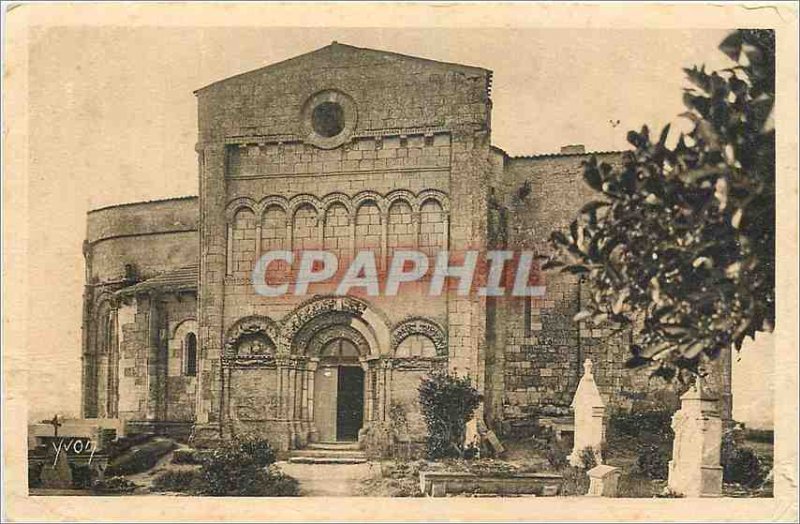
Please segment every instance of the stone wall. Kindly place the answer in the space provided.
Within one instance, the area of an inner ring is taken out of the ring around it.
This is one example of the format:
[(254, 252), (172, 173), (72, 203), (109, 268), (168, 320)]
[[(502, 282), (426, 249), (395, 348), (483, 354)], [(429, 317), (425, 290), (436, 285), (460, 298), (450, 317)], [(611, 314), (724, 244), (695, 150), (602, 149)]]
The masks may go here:
[[(191, 333), (197, 334), (196, 313), (196, 299), (194, 293), (183, 293), (179, 295), (168, 295), (157, 298), (158, 305), (153, 309), (152, 297), (144, 295), (122, 300), (117, 313), (120, 334), (119, 369), (119, 418), (126, 420), (157, 420), (179, 422), (193, 422), (195, 405), (195, 377), (187, 375), (186, 337)], [(156, 365), (155, 361), (162, 361), (164, 365)], [(156, 321), (152, 317), (153, 313), (157, 315)]]
[[(546, 296), (506, 300), (495, 315), (497, 325), (503, 339), (503, 356), (496, 350), (495, 380), (499, 380), (499, 368), (503, 368), (502, 379), (505, 391), (502, 410), (505, 430), (529, 423), (539, 412), (566, 413), (581, 375), (583, 359), (591, 358), (594, 364), (596, 382), (605, 401), (612, 405), (627, 405), (650, 388), (661, 388), (657, 380), (649, 381), (646, 373), (624, 369), (624, 362), (629, 357), (630, 333), (612, 336), (609, 327), (592, 326), (590, 322), (574, 323), (572, 318), (588, 300), (588, 285), (573, 276), (551, 271), (538, 275), (546, 289)], [(552, 231), (566, 228), (584, 203), (597, 197), (582, 179), (582, 162), (589, 158), (588, 153), (518, 158), (505, 158), (505, 172), (499, 199), (503, 212), (507, 213), (507, 244), (509, 249), (517, 250), (528, 249), (540, 254), (549, 254), (551, 249), (547, 241)], [(611, 163), (621, 163), (621, 153), (600, 153), (599, 160)]]
[(487, 122), (489, 109), (487, 105), (490, 72), (480, 68), (439, 62), (334, 43), (316, 51), (276, 64), (217, 82), (197, 91), (201, 142), (210, 142), (232, 137), (267, 135), (302, 137), (305, 133), (301, 117), (305, 103), (314, 93), (333, 88), (339, 89), (354, 100), (359, 116), (354, 132), (441, 126), (445, 128)]
[(198, 256), (197, 232), (199, 219), (197, 196), (119, 205), (90, 211), (87, 216), (86, 254), (87, 260), (87, 283), (100, 283), (123, 278), (126, 264), (133, 264), (140, 278), (145, 279), (176, 268), (197, 264)]
[[(486, 235), (484, 206), (487, 170), (490, 72), (486, 70), (334, 44), (312, 53), (218, 82), (198, 91), (199, 160), (202, 213), (199, 315), (203, 353), (198, 419), (200, 423), (220, 421), (220, 360), (223, 334), (243, 316), (258, 315), (280, 322), (312, 294), (332, 293), (331, 287), (315, 286), (306, 296), (263, 297), (255, 294), (248, 270), (263, 250), (281, 248), (293, 250), (326, 247), (350, 255), (357, 249), (370, 248), (378, 253), (380, 271), (387, 269), (383, 257), (401, 247), (430, 249), (444, 244), (455, 250), (484, 246)], [(450, 330), (450, 353), (457, 369), (480, 374), (479, 354), (484, 322), (481, 299), (442, 297), (428, 298), (426, 283), (402, 291), (402, 297), (368, 297), (357, 289), (351, 294), (362, 297), (393, 326), (410, 316), (425, 316)], [(331, 91), (346, 105), (348, 137), (338, 144), (309, 136), (309, 103)], [(384, 355), (390, 348), (378, 348)]]

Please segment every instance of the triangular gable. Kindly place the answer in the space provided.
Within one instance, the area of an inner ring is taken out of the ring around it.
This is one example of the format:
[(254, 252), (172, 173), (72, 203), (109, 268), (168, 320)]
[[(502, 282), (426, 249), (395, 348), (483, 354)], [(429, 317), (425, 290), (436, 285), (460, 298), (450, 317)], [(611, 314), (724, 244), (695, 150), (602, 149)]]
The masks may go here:
[(492, 71), (474, 66), (445, 62), (392, 52), (358, 47), (339, 43), (335, 41), (330, 44), (316, 50), (256, 69), (214, 82), (195, 91), (195, 95), (209, 88), (234, 79), (242, 79), (248, 76), (261, 74), (269, 72), (276, 72), (286, 67), (300, 64), (304, 61), (308, 61), (329, 55), (332, 59), (356, 56), (360, 54), (376, 58), (383, 58), (390, 60), (423, 63), (431, 67), (450, 70), (459, 70), (466, 74), (478, 74), (491, 76)]

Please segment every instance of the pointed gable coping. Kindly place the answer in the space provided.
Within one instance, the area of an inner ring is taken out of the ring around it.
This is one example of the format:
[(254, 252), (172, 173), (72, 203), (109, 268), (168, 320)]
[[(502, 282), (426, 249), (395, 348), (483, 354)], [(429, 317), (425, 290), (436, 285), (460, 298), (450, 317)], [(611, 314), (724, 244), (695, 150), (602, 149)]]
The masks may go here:
[(235, 75), (212, 83), (192, 92), (196, 95), (208, 89), (234, 79), (238, 79), (268, 70), (277, 71), (285, 67), (317, 54), (329, 53), (335, 50), (342, 50), (354, 53), (362, 53), (387, 57), (392, 57), (404, 60), (421, 62), (444, 69), (456, 69), (468, 73), (486, 74), (487, 78), (487, 93), (491, 88), (492, 71), (484, 68), (440, 61), (393, 52), (353, 46), (334, 42), (321, 48), (275, 63), (253, 70)]

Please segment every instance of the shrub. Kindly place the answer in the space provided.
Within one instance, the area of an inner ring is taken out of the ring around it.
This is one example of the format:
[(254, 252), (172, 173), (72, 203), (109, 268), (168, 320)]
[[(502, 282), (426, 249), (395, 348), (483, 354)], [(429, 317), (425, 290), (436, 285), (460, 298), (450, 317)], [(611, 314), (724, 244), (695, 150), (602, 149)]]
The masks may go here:
[(92, 487), (93, 491), (104, 493), (128, 493), (134, 491), (138, 486), (134, 483), (123, 477), (117, 476), (93, 482)]
[(630, 411), (617, 411), (609, 417), (608, 436), (610, 450), (615, 451), (629, 450), (637, 454), (636, 469), (639, 474), (651, 479), (666, 479), (668, 474), (668, 463), (670, 459), (674, 434), (671, 426), (673, 411), (672, 405), (658, 402), (638, 405)]
[(582, 496), (587, 494), (589, 488), (590, 480), (588, 475), (584, 469), (575, 467), (566, 467), (562, 473), (562, 484), (560, 494), (564, 496)]
[(723, 439), (722, 452), (723, 480), (727, 483), (736, 483), (748, 488), (752, 488), (757, 486), (762, 483), (766, 475), (765, 468), (761, 460), (752, 448), (738, 444), (734, 439), (727, 437)]
[(192, 449), (178, 449), (173, 454), (171, 462), (172, 464), (185, 465), (200, 465), (202, 462), (200, 453), (196, 450)]
[(28, 488), (35, 488), (40, 486), (41, 482), (40, 478), (43, 467), (43, 463), (28, 463)]
[(590, 447), (584, 447), (580, 452), (580, 461), (582, 466), (584, 470), (589, 470), (593, 468), (598, 465), (597, 456), (594, 449)]
[(773, 444), (774, 440), (774, 430), (744, 429), (744, 439), (748, 441), (769, 444)]
[(618, 411), (612, 414), (609, 418), (608, 433), (610, 441), (615, 442), (630, 440), (654, 442), (672, 440), (673, 436), (671, 425), (673, 412), (668, 409), (658, 409), (646, 410), (642, 408), (628, 412), (624, 411)]
[(182, 470), (173, 470), (164, 472), (154, 478), (152, 485), (152, 490), (159, 492), (175, 492), (195, 494), (201, 494), (204, 490), (205, 486), (201, 472), (195, 469), (186, 469)]
[(466, 423), (470, 420), (482, 397), (472, 385), (469, 378), (443, 372), (435, 372), (423, 378), (419, 388), (419, 400), (428, 431), (426, 446), (429, 458), (459, 457), (463, 458), (465, 454)]
[(275, 454), (267, 441), (258, 439), (244, 438), (229, 442), (207, 454), (203, 457), (201, 472), (204, 494), (215, 496), (296, 496), (299, 490), (296, 480), (283, 474), (274, 467), (267, 468), (275, 461)]
[(668, 475), (668, 462), (670, 458), (670, 447), (662, 445), (648, 444), (644, 444), (639, 449), (636, 465), (638, 472), (650, 479), (666, 479)]
[(86, 465), (74, 464), (69, 464), (71, 470), (73, 487), (81, 489), (86, 489), (91, 488), (93, 482), (96, 478), (96, 472)]
[(568, 456), (570, 451), (565, 443), (554, 438), (553, 438), (549, 447), (545, 452), (545, 456), (552, 469), (556, 471), (559, 471), (565, 468), (569, 465)]
[(266, 492), (269, 496), (278, 497), (298, 496), (300, 492), (299, 483), (295, 478), (285, 474), (276, 467), (272, 466), (268, 472), (268, 479), (264, 486)]
[(160, 458), (174, 449), (175, 445), (173, 441), (166, 439), (160, 439), (147, 442), (139, 446), (134, 447), (123, 453), (111, 461), (106, 472), (108, 475), (117, 476), (139, 473), (145, 471), (154, 467)]

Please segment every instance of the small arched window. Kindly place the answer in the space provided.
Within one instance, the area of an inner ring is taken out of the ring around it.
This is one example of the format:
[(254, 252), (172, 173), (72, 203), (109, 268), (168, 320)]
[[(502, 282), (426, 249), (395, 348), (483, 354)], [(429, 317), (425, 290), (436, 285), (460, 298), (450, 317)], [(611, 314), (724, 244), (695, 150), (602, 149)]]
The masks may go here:
[(188, 376), (196, 376), (197, 372), (197, 339), (195, 333), (188, 333), (185, 340), (185, 374)]

